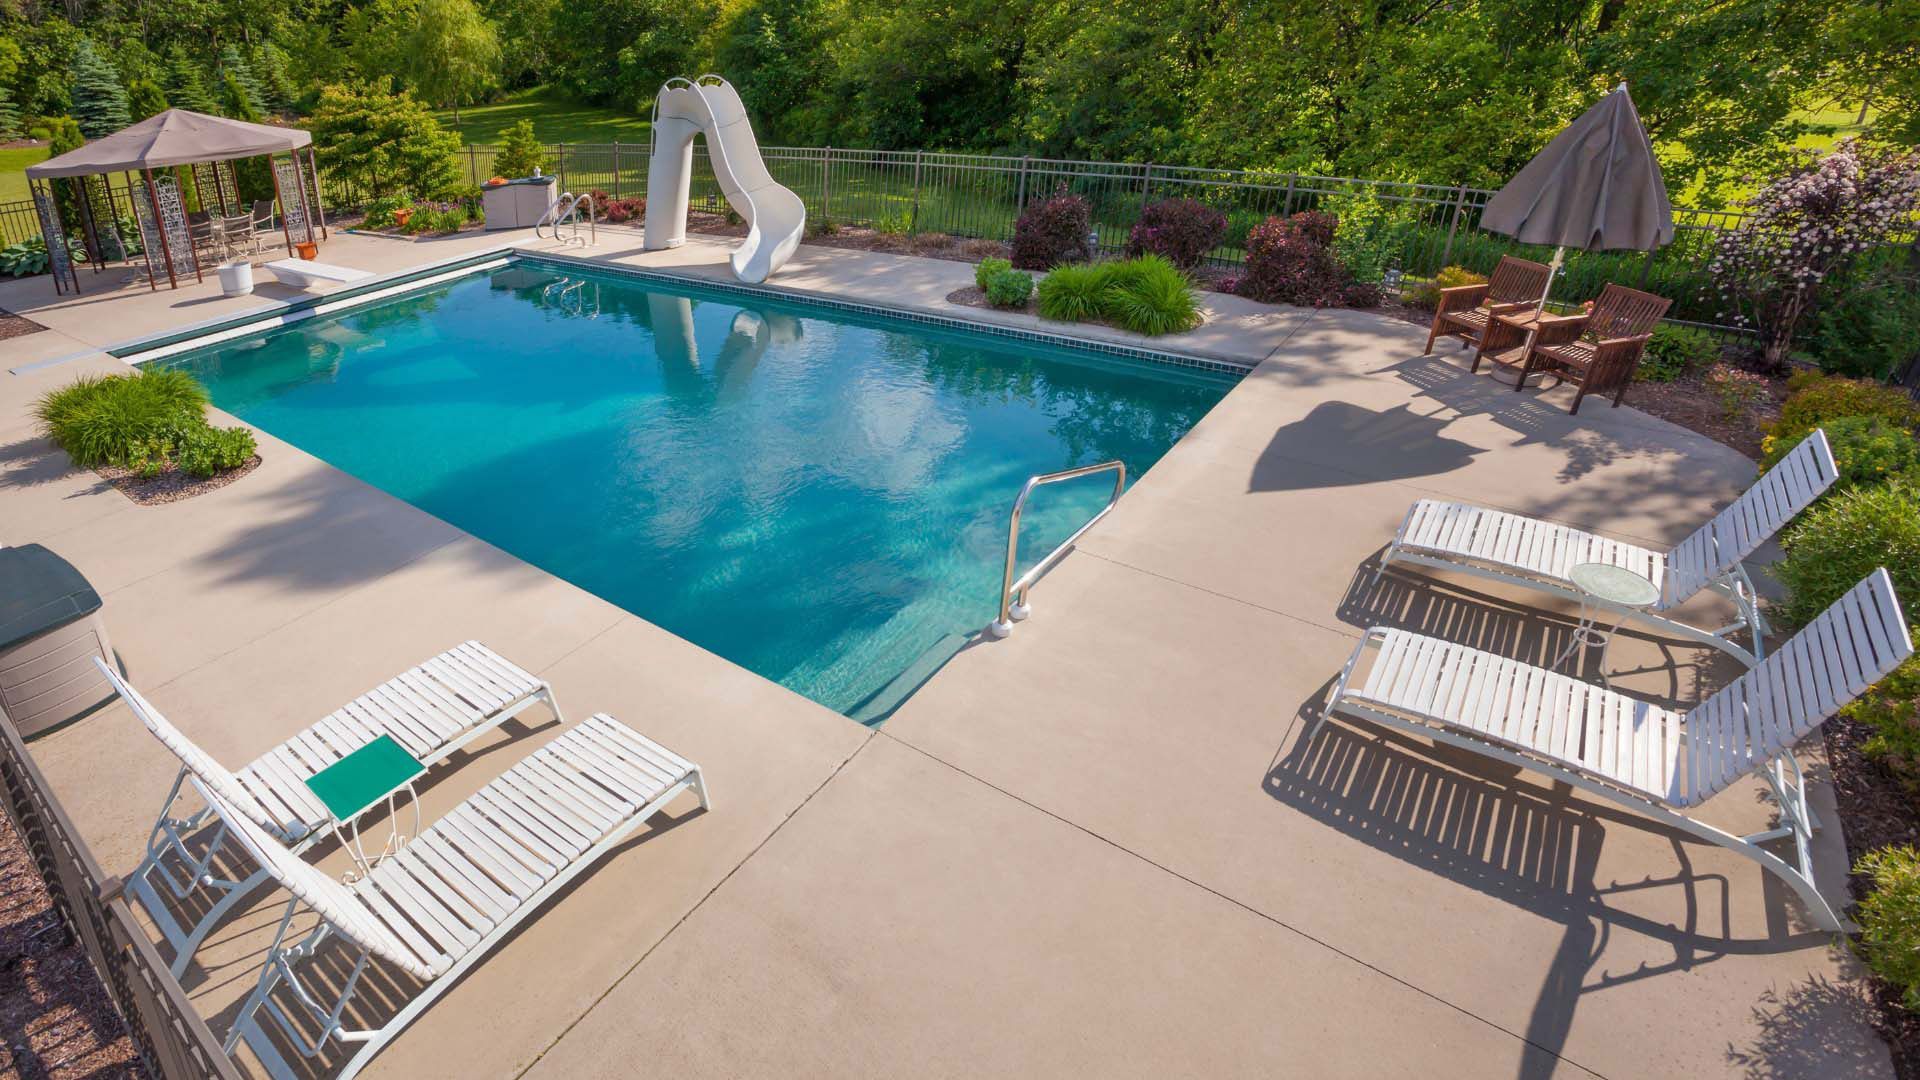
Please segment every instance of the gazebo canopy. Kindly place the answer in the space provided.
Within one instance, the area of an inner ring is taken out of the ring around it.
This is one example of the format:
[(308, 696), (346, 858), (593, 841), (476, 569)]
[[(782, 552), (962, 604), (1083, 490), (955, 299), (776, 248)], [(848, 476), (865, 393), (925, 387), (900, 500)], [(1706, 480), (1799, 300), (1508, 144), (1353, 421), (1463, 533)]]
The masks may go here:
[(292, 151), (312, 144), (308, 131), (247, 122), (178, 109), (170, 109), (119, 131), (27, 169), (30, 180), (123, 172), (207, 162), (217, 162)]

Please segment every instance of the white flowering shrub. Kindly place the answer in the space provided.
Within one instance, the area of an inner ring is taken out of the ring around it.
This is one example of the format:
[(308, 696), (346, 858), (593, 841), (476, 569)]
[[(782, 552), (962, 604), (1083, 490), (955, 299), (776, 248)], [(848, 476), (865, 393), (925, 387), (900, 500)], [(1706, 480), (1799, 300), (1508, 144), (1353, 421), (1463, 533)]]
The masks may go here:
[(1720, 237), (1709, 269), (1730, 309), (1723, 314), (1758, 333), (1768, 365), (1776, 369), (1786, 364), (1801, 317), (1819, 300), (1822, 290), (1847, 281), (1850, 270), (1880, 246), (1913, 229), (1920, 206), (1920, 153), (1847, 140), (1774, 178), (1745, 203), (1750, 216)]

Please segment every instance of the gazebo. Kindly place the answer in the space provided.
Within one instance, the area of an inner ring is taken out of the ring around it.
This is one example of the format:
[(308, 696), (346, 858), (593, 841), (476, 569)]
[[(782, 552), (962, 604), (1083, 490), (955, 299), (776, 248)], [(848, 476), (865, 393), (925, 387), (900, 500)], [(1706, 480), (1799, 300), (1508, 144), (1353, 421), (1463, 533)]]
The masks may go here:
[[(248, 209), (242, 202), (234, 163), (244, 159), (267, 157), (282, 236), (291, 255), (297, 243), (314, 244), (316, 224), (323, 239), (326, 233), (310, 133), (302, 130), (248, 122), (171, 108), (120, 131), (26, 169), (57, 290), (63, 293), (62, 276), (75, 292), (80, 290), (56, 196), (58, 182), (66, 180), (75, 196), (86, 249), (97, 273), (103, 261), (103, 239), (109, 235), (126, 252), (115, 204), (114, 175), (123, 175), (125, 195), (138, 225), (148, 281), (153, 289), (162, 270), (174, 289), (188, 272), (200, 281), (204, 269), (197, 244)], [(189, 169), (201, 207), (207, 214), (205, 231), (197, 237), (175, 171)], [(104, 208), (108, 221), (96, 220)]]

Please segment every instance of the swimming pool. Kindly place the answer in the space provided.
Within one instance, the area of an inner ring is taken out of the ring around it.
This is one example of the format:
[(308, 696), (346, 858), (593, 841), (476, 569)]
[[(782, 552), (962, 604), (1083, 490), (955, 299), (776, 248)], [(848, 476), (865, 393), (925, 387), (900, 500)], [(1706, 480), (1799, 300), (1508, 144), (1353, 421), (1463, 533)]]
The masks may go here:
[[(198, 375), (219, 407), (400, 498), (703, 647), (832, 708), (866, 721), (882, 717), (913, 680), (902, 673), (929, 670), (995, 615), (1010, 503), (1027, 476), (1118, 457), (1137, 478), (1232, 387), (1231, 376), (797, 303), (529, 260), (369, 304), (164, 360)], [(1102, 474), (1038, 491), (1023, 523), (1022, 556), (1036, 560), (1102, 506), (1112, 479)]]

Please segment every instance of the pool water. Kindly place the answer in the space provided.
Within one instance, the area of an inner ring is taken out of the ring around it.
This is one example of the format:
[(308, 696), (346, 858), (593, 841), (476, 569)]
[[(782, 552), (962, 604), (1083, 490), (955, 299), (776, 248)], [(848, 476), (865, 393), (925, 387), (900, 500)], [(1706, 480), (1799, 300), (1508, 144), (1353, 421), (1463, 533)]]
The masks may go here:
[[(906, 672), (927, 670), (995, 616), (1010, 505), (1028, 475), (1117, 458), (1138, 478), (1233, 385), (1229, 376), (1007, 339), (536, 262), (523, 262), (166, 360), (201, 377), (218, 406), (398, 497), (711, 651), (834, 709), (870, 721), (897, 703)], [(1031, 564), (1097, 510), (1112, 487), (1110, 472), (1041, 489), (1030, 501), (1022, 536), (1022, 564)]]

